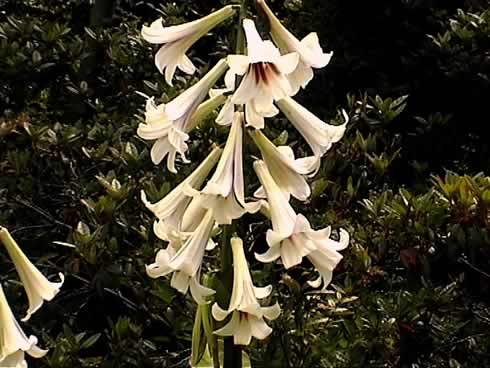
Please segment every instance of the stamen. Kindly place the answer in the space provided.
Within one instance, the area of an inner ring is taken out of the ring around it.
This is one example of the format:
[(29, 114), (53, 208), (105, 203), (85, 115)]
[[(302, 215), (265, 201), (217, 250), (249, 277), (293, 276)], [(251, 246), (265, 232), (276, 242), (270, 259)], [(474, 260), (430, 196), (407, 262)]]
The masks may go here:
[(255, 80), (256, 84), (259, 84), (262, 80), (265, 84), (269, 84), (271, 77), (270, 73), (280, 74), (278, 69), (273, 63), (263, 62), (255, 63), (250, 65), (249, 69), (249, 73), (253, 73), (253, 76)]

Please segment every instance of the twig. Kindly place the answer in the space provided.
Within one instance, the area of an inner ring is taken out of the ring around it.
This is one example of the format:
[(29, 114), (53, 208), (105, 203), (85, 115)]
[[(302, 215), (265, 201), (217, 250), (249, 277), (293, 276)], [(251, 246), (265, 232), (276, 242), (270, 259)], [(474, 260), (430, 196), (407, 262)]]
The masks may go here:
[(458, 262), (463, 263), (475, 271), (486, 277), (490, 279), (490, 274), (489, 274), (482, 270), (470, 263), (466, 260), (463, 258), (461, 256), (458, 260)]
[[(72, 226), (71, 226), (60, 221), (56, 219), (48, 213), (42, 209), (24, 200), (17, 197), (15, 200), (18, 203), (36, 212), (48, 220), (52, 222), (56, 225), (61, 226), (67, 229), (72, 230)], [(13, 233), (17, 230), (14, 230), (10, 233)]]

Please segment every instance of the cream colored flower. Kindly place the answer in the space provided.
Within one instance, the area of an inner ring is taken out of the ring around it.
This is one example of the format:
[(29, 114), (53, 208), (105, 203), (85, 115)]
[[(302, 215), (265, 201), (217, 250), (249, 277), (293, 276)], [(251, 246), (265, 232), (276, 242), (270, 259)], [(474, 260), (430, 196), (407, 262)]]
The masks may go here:
[(190, 234), (182, 245), (176, 250), (172, 245), (158, 252), (154, 263), (146, 267), (148, 275), (153, 278), (164, 276), (173, 272), (171, 286), (184, 294), (190, 289), (191, 294), (197, 303), (201, 304), (205, 303), (205, 298), (213, 294), (215, 291), (201, 285), (199, 281), (202, 262), (206, 248), (210, 245), (211, 233), (215, 224), (211, 211), (207, 211), (198, 227)]
[(186, 74), (195, 74), (196, 68), (190, 59), (186, 56), (186, 52), (195, 42), (206, 34), (213, 28), (233, 15), (236, 7), (230, 5), (222, 8), (198, 20), (174, 26), (167, 27), (163, 27), (162, 17), (158, 19), (149, 26), (143, 26), (141, 33), (143, 38), (147, 41), (154, 44), (164, 44), (155, 56), (155, 64), (160, 72), (165, 74), (165, 79), (168, 84), (172, 86), (172, 80), (177, 67)]
[(196, 196), (200, 196), (202, 200), (201, 205), (211, 210), (215, 219), (218, 224), (230, 224), (232, 220), (241, 217), (244, 213), (249, 212), (253, 213), (260, 209), (260, 203), (245, 203), (243, 169), (243, 155), (242, 151), (243, 137), (243, 113), (236, 112), (222, 156), (213, 175), (201, 192), (189, 188), (189, 194)]
[(216, 302), (212, 308), (212, 313), (214, 318), (219, 321), (223, 321), (229, 314), (233, 314), (231, 320), (223, 327), (215, 331), (216, 334), (224, 336), (234, 336), (234, 343), (240, 345), (247, 345), (251, 342), (251, 338), (264, 339), (273, 331), (266, 323), (263, 319), (274, 320), (280, 315), (280, 308), (277, 303), (270, 307), (262, 307), (257, 300), (269, 297), (273, 287), (269, 286), (259, 288), (254, 286), (252, 280), (243, 248), (243, 241), (236, 237), (231, 239), (231, 244), (233, 255), (233, 271), (234, 276), (232, 293), (228, 309), (224, 311)]
[(42, 305), (46, 301), (51, 301), (58, 293), (64, 281), (64, 276), (61, 272), (59, 275), (61, 282), (57, 283), (49, 281), (30, 261), (23, 252), (7, 230), (7, 229), (0, 227), (0, 240), (4, 245), (17, 271), (22, 282), (28, 298), (29, 306), (26, 316), (21, 321), (27, 321)]
[[(311, 195), (311, 190), (304, 176), (310, 174), (315, 169), (316, 157), (308, 157), (299, 159), (295, 159), (293, 150), (288, 146), (283, 146), (277, 147), (259, 130), (252, 130), (249, 133), (259, 149), (273, 179), (288, 199), (290, 194), (300, 200), (304, 201)], [(259, 198), (264, 198), (265, 194), (262, 187), (254, 195)]]
[(299, 91), (300, 87), (305, 88), (307, 84), (311, 81), (314, 75), (312, 68), (323, 68), (329, 63), (333, 53), (324, 53), (320, 45), (317, 33), (310, 33), (305, 38), (300, 41), (290, 32), (283, 26), (268, 6), (264, 0), (257, 0), (257, 4), (262, 8), (269, 21), (270, 27), (270, 32), (274, 41), (278, 46), (282, 53), (287, 53), (296, 52), (300, 58), (296, 69), (287, 76), (292, 86), (293, 95)]
[(342, 109), (342, 113), (345, 121), (344, 124), (336, 126), (325, 123), (312, 113), (291, 98), (287, 97), (277, 102), (277, 104), (280, 109), (288, 119), (301, 134), (310, 146), (313, 154), (319, 158), (316, 162), (314, 173), (318, 171), (320, 164), (320, 158), (331, 148), (333, 144), (339, 141), (344, 135), (349, 118), (346, 112)]
[(0, 284), (0, 367), (14, 367), (27, 368), (27, 363), (25, 362), (24, 355), (25, 352), (35, 358), (42, 358), (48, 351), (40, 349), (37, 345), (38, 339), (34, 336), (27, 337), (16, 320), (7, 302), (3, 289)]
[(188, 149), (187, 141), (189, 137), (188, 133), (200, 123), (204, 117), (226, 101), (226, 97), (222, 95), (216, 95), (202, 104), (211, 88), (223, 74), (227, 68), (226, 60), (221, 60), (198, 82), (167, 104), (156, 105), (153, 98), (149, 98), (146, 104), (145, 123), (139, 123), (137, 135), (146, 140), (156, 140), (151, 150), (151, 158), (154, 164), (159, 164), (166, 156), (168, 170), (176, 174), (175, 161), (177, 153), (182, 156), (184, 162), (189, 162), (185, 156)]
[[(254, 254), (260, 262), (272, 262), (280, 257), (285, 269), (301, 264), (303, 257), (307, 256), (320, 274), (324, 287), (328, 286), (332, 276), (332, 272), (343, 256), (337, 251), (344, 249), (348, 244), (350, 235), (344, 230), (340, 230), (340, 238), (338, 242), (330, 239), (330, 228), (314, 231), (307, 220), (302, 214), (297, 215), (289, 203), (286, 197), (274, 181), (263, 160), (254, 162), (254, 168), (265, 191), (269, 205), (269, 211), (272, 223), (272, 229), (267, 230), (266, 239), (270, 248), (265, 254)], [(315, 287), (320, 286), (319, 279), (311, 284)]]
[(273, 102), (293, 94), (293, 90), (287, 77), (297, 66), (299, 58), (298, 54), (292, 53), (281, 56), (280, 52), (271, 41), (264, 41), (260, 36), (253, 21), (249, 19), (245, 19), (242, 24), (246, 34), (248, 55), (229, 55), (227, 59), (230, 68), (225, 77), (225, 82), (228, 89), (233, 90), (235, 84), (236, 76), (243, 76), (241, 83), (233, 95), (232, 100), (233, 104), (245, 104), (245, 115), (247, 124), (259, 129), (264, 128), (264, 117), (271, 117), (276, 115), (278, 111)]
[[(162, 199), (152, 205), (148, 200), (143, 190), (141, 193), (141, 197), (144, 204), (158, 219), (155, 223), (154, 229), (157, 236), (163, 240), (170, 241), (172, 236), (177, 236), (181, 232), (193, 231), (191, 224), (195, 223), (196, 219), (201, 220), (203, 213), (195, 211), (199, 211), (200, 205), (196, 210), (195, 206), (196, 202), (184, 192), (186, 187), (198, 188), (200, 189), (211, 170), (216, 164), (223, 150), (216, 146), (203, 162), (183, 181)], [(191, 201), (195, 202), (190, 211), (188, 211), (191, 205)]]

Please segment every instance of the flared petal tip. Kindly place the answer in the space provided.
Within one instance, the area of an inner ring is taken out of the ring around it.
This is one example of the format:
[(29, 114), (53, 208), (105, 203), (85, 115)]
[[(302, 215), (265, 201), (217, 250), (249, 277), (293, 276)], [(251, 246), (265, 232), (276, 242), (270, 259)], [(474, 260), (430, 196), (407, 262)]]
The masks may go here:
[(218, 321), (223, 321), (230, 313), (230, 311), (225, 310), (221, 308), (218, 304), (219, 303), (214, 303), (211, 310), (213, 318)]
[(270, 263), (276, 261), (280, 256), (280, 247), (270, 247), (269, 250), (262, 254), (256, 253), (254, 253), (255, 257), (259, 262), (266, 263)]
[(59, 273), (60, 282), (57, 283), (48, 281), (50, 288), (45, 290), (43, 294), (36, 297), (36, 303), (29, 306), (28, 310), (25, 317), (20, 320), (23, 322), (27, 322), (31, 317), (35, 313), (42, 307), (45, 301), (50, 301), (54, 299), (54, 298), (59, 292), (63, 284), (65, 279), (64, 274)]

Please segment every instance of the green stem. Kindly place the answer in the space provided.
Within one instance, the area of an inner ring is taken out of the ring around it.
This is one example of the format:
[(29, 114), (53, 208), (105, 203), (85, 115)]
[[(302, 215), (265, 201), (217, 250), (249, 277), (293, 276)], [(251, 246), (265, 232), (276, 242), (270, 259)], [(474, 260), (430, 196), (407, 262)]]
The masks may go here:
[[(231, 237), (233, 232), (232, 225), (223, 226), (223, 231), (221, 241), (221, 262), (222, 266), (221, 273), (221, 281), (227, 293), (227, 300), (230, 300), (233, 286), (233, 261), (232, 252), (230, 244)], [(223, 363), (223, 368), (242, 368), (242, 355), (240, 346), (234, 344), (233, 337), (225, 337), (223, 349), (224, 350)]]
[(247, 11), (248, 7), (247, 4), (247, 0), (241, 0), (239, 19), (236, 36), (236, 45), (235, 50), (236, 54), (244, 54), (245, 50), (245, 37), (242, 25), (243, 21), (243, 20), (247, 18)]
[[(230, 300), (233, 286), (233, 260), (230, 242), (233, 231), (232, 228), (233, 225), (223, 227), (221, 250), (221, 261), (222, 267), (221, 276), (222, 284), (228, 292), (228, 300)], [(223, 368), (242, 368), (242, 352), (240, 346), (234, 344), (233, 337), (224, 337), (224, 343)], [(248, 5), (246, 0), (241, 0), (238, 26), (236, 36), (236, 45), (235, 50), (236, 54), (245, 54), (245, 36), (242, 25), (243, 21), (247, 16)], [(237, 88), (240, 82), (240, 78), (237, 78), (236, 87)], [(239, 106), (239, 111), (243, 111), (243, 106)]]

